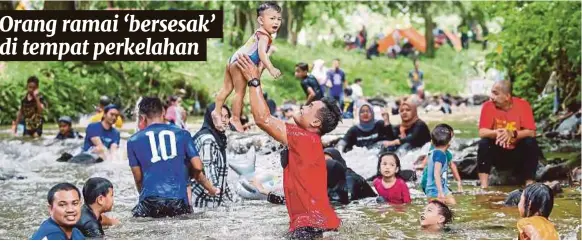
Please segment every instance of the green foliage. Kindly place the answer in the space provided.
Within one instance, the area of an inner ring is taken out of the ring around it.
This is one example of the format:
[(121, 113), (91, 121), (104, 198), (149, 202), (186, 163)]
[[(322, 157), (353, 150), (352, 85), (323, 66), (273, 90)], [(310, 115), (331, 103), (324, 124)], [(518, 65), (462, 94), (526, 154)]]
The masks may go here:
[[(558, 84), (561, 90), (560, 97), (564, 106), (579, 99), (580, 87), (581, 60), (580, 45), (581, 28), (580, 19), (581, 2), (563, 2), (496, 2), (490, 6), (488, 10), (493, 11), (498, 15), (503, 17), (503, 30), (498, 36), (490, 36), (491, 40), (496, 41), (502, 48), (501, 54), (493, 52), (487, 56), (491, 65), (495, 64), (505, 67), (514, 82), (514, 88), (515, 94), (534, 102), (545, 86), (552, 72), (556, 71), (558, 78)], [(539, 107), (540, 112), (535, 115), (543, 116), (545, 108)]]

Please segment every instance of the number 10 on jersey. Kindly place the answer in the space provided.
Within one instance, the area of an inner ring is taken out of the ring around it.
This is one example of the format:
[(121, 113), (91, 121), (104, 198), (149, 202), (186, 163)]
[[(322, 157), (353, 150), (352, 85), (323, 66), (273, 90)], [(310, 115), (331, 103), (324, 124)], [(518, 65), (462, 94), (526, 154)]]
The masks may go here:
[[(156, 137), (153, 131), (149, 131), (145, 133), (149, 138), (150, 145), (152, 157), (151, 160), (152, 163), (155, 163), (161, 160), (166, 161), (173, 158), (177, 156), (176, 138), (174, 132), (166, 130), (163, 130), (158, 133), (159, 146), (156, 140)], [(170, 155), (168, 155), (167, 145), (166, 138), (170, 139), (169, 140), (170, 150)]]

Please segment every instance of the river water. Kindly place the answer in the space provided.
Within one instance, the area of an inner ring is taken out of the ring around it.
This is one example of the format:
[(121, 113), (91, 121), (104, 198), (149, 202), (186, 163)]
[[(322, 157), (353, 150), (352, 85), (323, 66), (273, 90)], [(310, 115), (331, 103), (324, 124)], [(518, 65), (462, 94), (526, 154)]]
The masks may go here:
[[(198, 210), (193, 214), (176, 218), (155, 219), (133, 218), (130, 211), (137, 202), (138, 194), (134, 186), (133, 178), (124, 152), (119, 154), (118, 160), (90, 165), (60, 163), (55, 161), (63, 151), (75, 150), (82, 145), (82, 141), (54, 142), (47, 137), (55, 134), (49, 132), (43, 140), (24, 140), (7, 137), (0, 139), (0, 174), (14, 177), (0, 182), (0, 235), (4, 239), (27, 239), (35, 232), (41, 222), (48, 217), (46, 196), (49, 189), (58, 182), (70, 182), (81, 188), (86, 179), (97, 176), (107, 178), (114, 183), (115, 202), (114, 209), (109, 215), (119, 219), (122, 224), (105, 229), (106, 239), (282, 239), (288, 227), (288, 218), (285, 206), (271, 204), (261, 200), (243, 200), (218, 209)], [(501, 203), (508, 192), (517, 187), (498, 187), (482, 194), (470, 180), (464, 184), (464, 192), (455, 196), (459, 204), (453, 208), (455, 218), (448, 232), (436, 234), (423, 232), (419, 227), (419, 215), (427, 201), (420, 192), (412, 188), (413, 204), (403, 207), (391, 207), (384, 204), (376, 204), (374, 200), (364, 200), (335, 208), (343, 223), (338, 232), (327, 232), (324, 239), (513, 239), (517, 238), (516, 223), (519, 218), (517, 208), (502, 207)], [(562, 239), (581, 239), (581, 202), (580, 189), (565, 188), (565, 192), (557, 196), (550, 219), (556, 226)], [(344, 155), (348, 166), (363, 176), (368, 177), (375, 173), (377, 163), (375, 151), (357, 148)], [(279, 153), (257, 154), (257, 170), (281, 174), (282, 170), (279, 164)], [(231, 169), (229, 180), (231, 187), (235, 187), (238, 177)], [(239, 161), (245, 156), (229, 153), (231, 160)], [(411, 160), (405, 159), (402, 166), (412, 166)], [(121, 140), (121, 149), (125, 151), (125, 140)], [(128, 138), (129, 133), (123, 133), (122, 137)]]

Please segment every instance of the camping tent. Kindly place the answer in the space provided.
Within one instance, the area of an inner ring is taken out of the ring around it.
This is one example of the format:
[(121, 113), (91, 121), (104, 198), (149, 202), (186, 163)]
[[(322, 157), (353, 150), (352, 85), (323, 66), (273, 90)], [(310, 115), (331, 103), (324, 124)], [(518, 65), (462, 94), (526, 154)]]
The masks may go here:
[[(379, 53), (384, 53), (392, 46), (400, 42), (400, 38), (407, 38), (414, 48), (419, 51), (423, 53), (426, 51), (426, 42), (424, 36), (419, 33), (416, 29), (412, 28), (406, 29), (397, 29), (392, 31), (383, 38), (384, 39), (379, 40), (378, 49)], [(458, 52), (462, 50), (461, 42), (459, 38), (455, 35), (450, 32), (445, 30), (445, 34), (449, 40), (453, 43), (453, 45)]]

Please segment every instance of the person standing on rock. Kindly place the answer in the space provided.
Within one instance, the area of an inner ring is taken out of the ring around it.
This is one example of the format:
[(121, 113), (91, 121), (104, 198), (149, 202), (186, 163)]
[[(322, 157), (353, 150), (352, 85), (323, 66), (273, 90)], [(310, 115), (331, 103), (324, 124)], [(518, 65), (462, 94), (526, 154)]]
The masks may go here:
[(482, 189), (488, 188), (488, 180), (492, 165), (501, 169), (510, 169), (528, 185), (534, 182), (540, 151), (538, 144), (535, 138), (536, 132), (536, 128), (532, 109), (529, 103), (525, 100), (512, 96), (512, 83), (506, 79), (495, 83), (491, 89), (490, 100), (484, 103), (482, 107), (479, 124), (479, 137), (481, 138), (478, 149), (478, 173)]
[(308, 239), (323, 238), (323, 231), (338, 230), (341, 221), (330, 205), (327, 193), (327, 170), (321, 140), (321, 136), (330, 132), (336, 128), (341, 118), (341, 112), (336, 102), (328, 98), (315, 101), (301, 107), (300, 111), (293, 116), (295, 124), (287, 124), (272, 116), (263, 97), (263, 93), (259, 79), (260, 75), (259, 70), (252, 63), (248, 56), (239, 55), (239, 59), (236, 64), (240, 68), (243, 75), (248, 82), (251, 110), (257, 126), (279, 142), (287, 146), (287, 150), (280, 155), (287, 155), (288, 162), (284, 166), (284, 172), (283, 176), (286, 205), (290, 219), (289, 232), (291, 239)]

